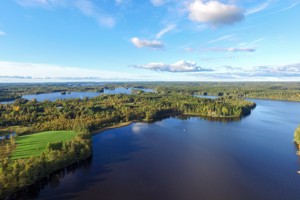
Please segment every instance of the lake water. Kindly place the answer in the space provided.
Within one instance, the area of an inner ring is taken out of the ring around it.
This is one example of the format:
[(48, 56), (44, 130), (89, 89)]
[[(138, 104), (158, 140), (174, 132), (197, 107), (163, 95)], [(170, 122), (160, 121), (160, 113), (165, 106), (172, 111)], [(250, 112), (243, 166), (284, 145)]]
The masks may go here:
[[(81, 98), (81, 99), (86, 97), (90, 98), (101, 95), (102, 94), (131, 94), (133, 88), (115, 88), (114, 90), (108, 89), (104, 89), (104, 92), (101, 93), (97, 92), (72, 92), (64, 94), (61, 94), (61, 92), (46, 93), (38, 94), (32, 94), (24, 95), (21, 97), (30, 100), (35, 99), (38, 101), (46, 101), (44, 100), (54, 101), (58, 99), (64, 99)], [(152, 89), (139, 89), (147, 92), (154, 92), (154, 90)], [(7, 101), (5, 102), (0, 102), (2, 104), (12, 103), (15, 101)]]
[(14, 131), (13, 133), (7, 134), (1, 134), (0, 132), (0, 141), (5, 140), (7, 140), (11, 138), (11, 137), (15, 137), (16, 135), (16, 134)]
[(221, 97), (219, 96), (205, 95), (193, 95), (193, 96), (201, 98), (214, 99)]
[(223, 199), (234, 200), (300, 200), (300, 175), (296, 173), (300, 168), (300, 160), (296, 153), (296, 148), (293, 142), (293, 134), (295, 129), (300, 121), (300, 103), (280, 101), (254, 100), (258, 104), (252, 114), (239, 121), (229, 122), (210, 121), (196, 117), (188, 118), (170, 118), (150, 124), (142, 123), (135, 123), (121, 128), (108, 130), (93, 137), (93, 157), (88, 163), (75, 169), (62, 172), (56, 175), (40, 189), (33, 189), (22, 195), (22, 199), (91, 199), (114, 200), (194, 200), (198, 199), (209, 200)]
[(152, 89), (143, 89), (129, 88), (124, 88), (120, 87), (118, 88), (113, 89), (115, 90), (104, 89), (104, 94), (131, 94), (132, 90), (133, 89), (139, 90), (143, 90), (145, 92), (154, 92), (154, 90)]
[(38, 101), (46, 101), (44, 100), (54, 101), (58, 99), (64, 99), (79, 98), (83, 99), (81, 98), (89, 97), (89, 98), (97, 96), (101, 94), (102, 93), (92, 92), (72, 92), (64, 94), (61, 94), (61, 92), (55, 92), (53, 93), (34, 94), (24, 95), (21, 97), (30, 100), (35, 99)]

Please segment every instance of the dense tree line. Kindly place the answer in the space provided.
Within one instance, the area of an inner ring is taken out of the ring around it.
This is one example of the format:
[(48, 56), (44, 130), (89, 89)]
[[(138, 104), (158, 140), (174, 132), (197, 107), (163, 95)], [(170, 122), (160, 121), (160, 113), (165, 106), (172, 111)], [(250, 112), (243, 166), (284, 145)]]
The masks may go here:
[(19, 99), (13, 104), (4, 104), (0, 105), (0, 127), (11, 127), (16, 131), (18, 135), (39, 131), (56, 130), (62, 130), (89, 131), (98, 129), (116, 123), (135, 120), (140, 121), (153, 121), (157, 119), (175, 114), (187, 114), (214, 117), (239, 117), (249, 114), (256, 104), (244, 100), (230, 97), (224, 97), (213, 100), (198, 98), (188, 95), (171, 94), (167, 95), (151, 93), (144, 93), (137, 95), (103, 95), (93, 98), (61, 100), (57, 100), (53, 102), (47, 101), (42, 102), (30, 101), (23, 99)]
[[(113, 89), (117, 87), (134, 88), (142, 89), (145, 88), (151, 88), (162, 94), (176, 93), (187, 94), (197, 94), (233, 96), (248, 98), (256, 98), (280, 100), (300, 101), (300, 82), (238, 82), (234, 83), (230, 82), (177, 82), (137, 82), (135, 83), (50, 83), (20, 84), (17, 83), (13, 84), (0, 84), (0, 102), (3, 101), (13, 100), (19, 98), (25, 94), (35, 94), (55, 92), (80, 91), (87, 91), (100, 92), (104, 89)], [(132, 91), (135, 93), (141, 91)]]
[(39, 94), (44, 93), (61, 92), (62, 94), (66, 94), (66, 92), (70, 92), (74, 91), (81, 92), (79, 91), (99, 92), (103, 92), (104, 87), (108, 88), (106, 87), (108, 86), (103, 86), (103, 84), (93, 83), (9, 83), (11, 84), (0, 83), (0, 102), (5, 101), (9, 101), (21, 98), (23, 96), (21, 95), (30, 94)]
[(157, 85), (157, 92), (165, 94), (173, 93), (190, 94), (210, 95), (219, 96), (234, 96), (242, 98), (253, 98), (266, 99), (279, 100), (300, 101), (300, 83), (295, 82), (291, 83), (271, 83), (273, 82), (263, 83), (255, 82), (251, 83), (247, 82), (248, 83), (182, 83), (176, 83), (160, 85)]
[(16, 144), (15, 137), (11, 134), (9, 139), (6, 139), (0, 140), (0, 161), (7, 157), (9, 157), (14, 150), (15, 150), (16, 146)]
[(253, 98), (268, 99), (279, 100), (300, 101), (300, 82), (147, 82), (142, 82), (140, 83), (119, 83), (109, 84), (115, 87), (126, 87), (147, 88), (151, 88), (155, 89), (158, 93), (167, 94), (171, 93), (192, 94), (208, 95), (221, 96), (233, 96), (245, 98)]
[(48, 143), (48, 144), (45, 150), (41, 155), (37, 157), (33, 157), (26, 159), (11, 160), (7, 158), (0, 160), (0, 199), (6, 197), (16, 191), (24, 188), (32, 184), (48, 175), (53, 172), (80, 160), (85, 159), (92, 155), (91, 138), (90, 134), (86, 133), (80, 133), (75, 138), (68, 142), (58, 142)]
[(298, 146), (299, 148), (300, 146), (300, 126), (298, 126), (295, 131), (294, 134), (294, 140)]

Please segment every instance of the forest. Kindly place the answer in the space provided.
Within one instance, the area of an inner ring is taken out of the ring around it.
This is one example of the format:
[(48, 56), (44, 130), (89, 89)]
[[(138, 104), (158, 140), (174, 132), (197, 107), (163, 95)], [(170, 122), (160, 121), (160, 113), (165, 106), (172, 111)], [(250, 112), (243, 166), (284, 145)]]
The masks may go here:
[[(146, 93), (136, 91), (129, 95), (124, 94), (108, 95), (103, 94), (93, 98), (73, 99), (39, 102), (34, 99), (30, 100), (19, 98), (15, 100), (13, 104), (0, 104), (0, 131), (3, 133), (16, 133), (16, 136), (12, 137), (8, 140), (1, 141), (0, 148), (1, 152), (0, 161), (0, 185), (2, 196), (17, 191), (30, 185), (56, 170), (88, 157), (91, 155), (91, 143), (90, 134), (92, 131), (117, 124), (121, 122), (138, 121), (150, 122), (174, 115), (195, 115), (214, 118), (238, 118), (250, 114), (251, 110), (255, 107), (255, 103), (234, 97), (228, 96), (215, 99), (208, 99), (198, 98), (191, 95), (170, 93), (168, 95), (160, 93)], [(26, 158), (13, 159), (12, 156), (18, 144), (18, 138), (24, 135), (32, 134), (47, 131), (60, 131), (63, 130), (70, 130), (81, 133), (70, 141), (61, 141), (49, 142), (43, 152), (39, 155)]]
[(187, 114), (211, 117), (240, 117), (249, 114), (256, 104), (247, 101), (229, 96), (216, 99), (206, 99), (194, 97), (190, 95), (171, 94), (167, 95), (152, 93), (142, 93), (144, 94), (132, 95), (119, 94), (115, 95), (100, 95), (94, 98), (59, 100), (52, 102), (48, 101), (38, 102), (35, 100), (18, 99), (12, 104), (0, 104), (0, 127), (4, 127), (6, 131), (10, 130), (15, 132), (19, 135), (49, 130), (64, 130), (87, 131), (87, 132), (111, 125), (115, 123), (130, 121), (144, 121), (148, 122), (173, 115), (183, 114)]
[[(170, 83), (143, 83), (103, 83), (95, 84), (91, 83), (31, 84), (10, 84), (0, 84), (0, 101), (16, 100), (12, 103), (0, 104), (0, 136), (9, 133), (15, 133), (16, 135), (7, 140), (0, 141), (0, 148), (1, 152), (0, 159), (0, 195), (4, 196), (29, 186), (56, 170), (88, 157), (92, 155), (91, 134), (102, 128), (115, 125), (119, 123), (135, 121), (144, 122), (151, 122), (172, 116), (197, 116), (214, 119), (237, 119), (250, 114), (256, 103), (244, 100), (244, 98), (260, 98), (295, 101), (300, 101), (299, 92), (300, 84), (295, 83)], [(17, 139), (23, 136), (43, 132), (46, 131), (73, 131), (79, 134), (67, 141), (60, 140), (48, 142), (41, 154), (23, 158), (16, 158), (12, 156), (19, 144)], [(88, 91), (101, 92), (105, 89), (113, 89), (118, 87), (133, 88), (132, 94), (104, 94), (91, 98), (81, 98), (50, 101), (46, 100), (40, 102), (35, 99), (28, 100), (21, 97), (25, 94), (35, 94), (55, 92)], [(219, 96), (215, 99), (199, 98), (195, 94)], [(295, 142), (299, 144), (299, 128), (295, 133)], [(141, 92), (145, 88), (150, 88), (155, 92)]]
[(55, 171), (69, 165), (73, 163), (87, 158), (91, 156), (92, 152), (91, 141), (91, 135), (87, 133), (80, 133), (75, 138), (70, 141), (66, 142), (61, 141), (48, 143), (43, 153), (38, 156), (32, 156), (27, 159), (18, 159), (14, 160), (7, 157), (1, 160), (0, 165), (0, 199), (13, 198), (14, 193), (19, 190), (31, 185), (37, 181), (40, 180)]
[(295, 131), (294, 134), (294, 140), (297, 145), (298, 145), (298, 150), (300, 147), (300, 126), (298, 126)]

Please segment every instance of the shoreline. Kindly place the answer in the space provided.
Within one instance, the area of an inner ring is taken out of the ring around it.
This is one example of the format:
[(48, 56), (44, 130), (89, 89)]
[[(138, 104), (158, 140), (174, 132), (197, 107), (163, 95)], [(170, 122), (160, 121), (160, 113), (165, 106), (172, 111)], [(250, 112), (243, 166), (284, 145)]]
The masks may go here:
[(133, 121), (129, 121), (127, 122), (121, 122), (114, 125), (105, 127), (95, 130), (94, 130), (90, 132), (92, 135), (96, 135), (101, 133), (107, 130), (118, 128), (127, 126), (133, 123)]
[(235, 115), (227, 116), (219, 116), (207, 115), (203, 115), (196, 113), (183, 113), (183, 115), (188, 116), (196, 116), (204, 118), (220, 119), (237, 119), (243, 117), (245, 116), (233, 116)]

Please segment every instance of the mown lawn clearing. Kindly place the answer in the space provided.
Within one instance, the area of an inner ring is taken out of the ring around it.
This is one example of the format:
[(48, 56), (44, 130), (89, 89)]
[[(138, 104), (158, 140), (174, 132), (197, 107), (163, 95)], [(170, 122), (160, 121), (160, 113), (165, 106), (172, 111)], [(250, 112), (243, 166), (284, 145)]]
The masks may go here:
[(27, 158), (33, 156), (38, 156), (45, 150), (46, 146), (49, 142), (51, 142), (64, 141), (62, 142), (68, 141), (75, 137), (78, 133), (74, 131), (48, 131), (46, 132), (42, 132), (34, 134), (17, 137), (16, 142), (17, 146), (15, 150), (12, 154), (12, 159)]

